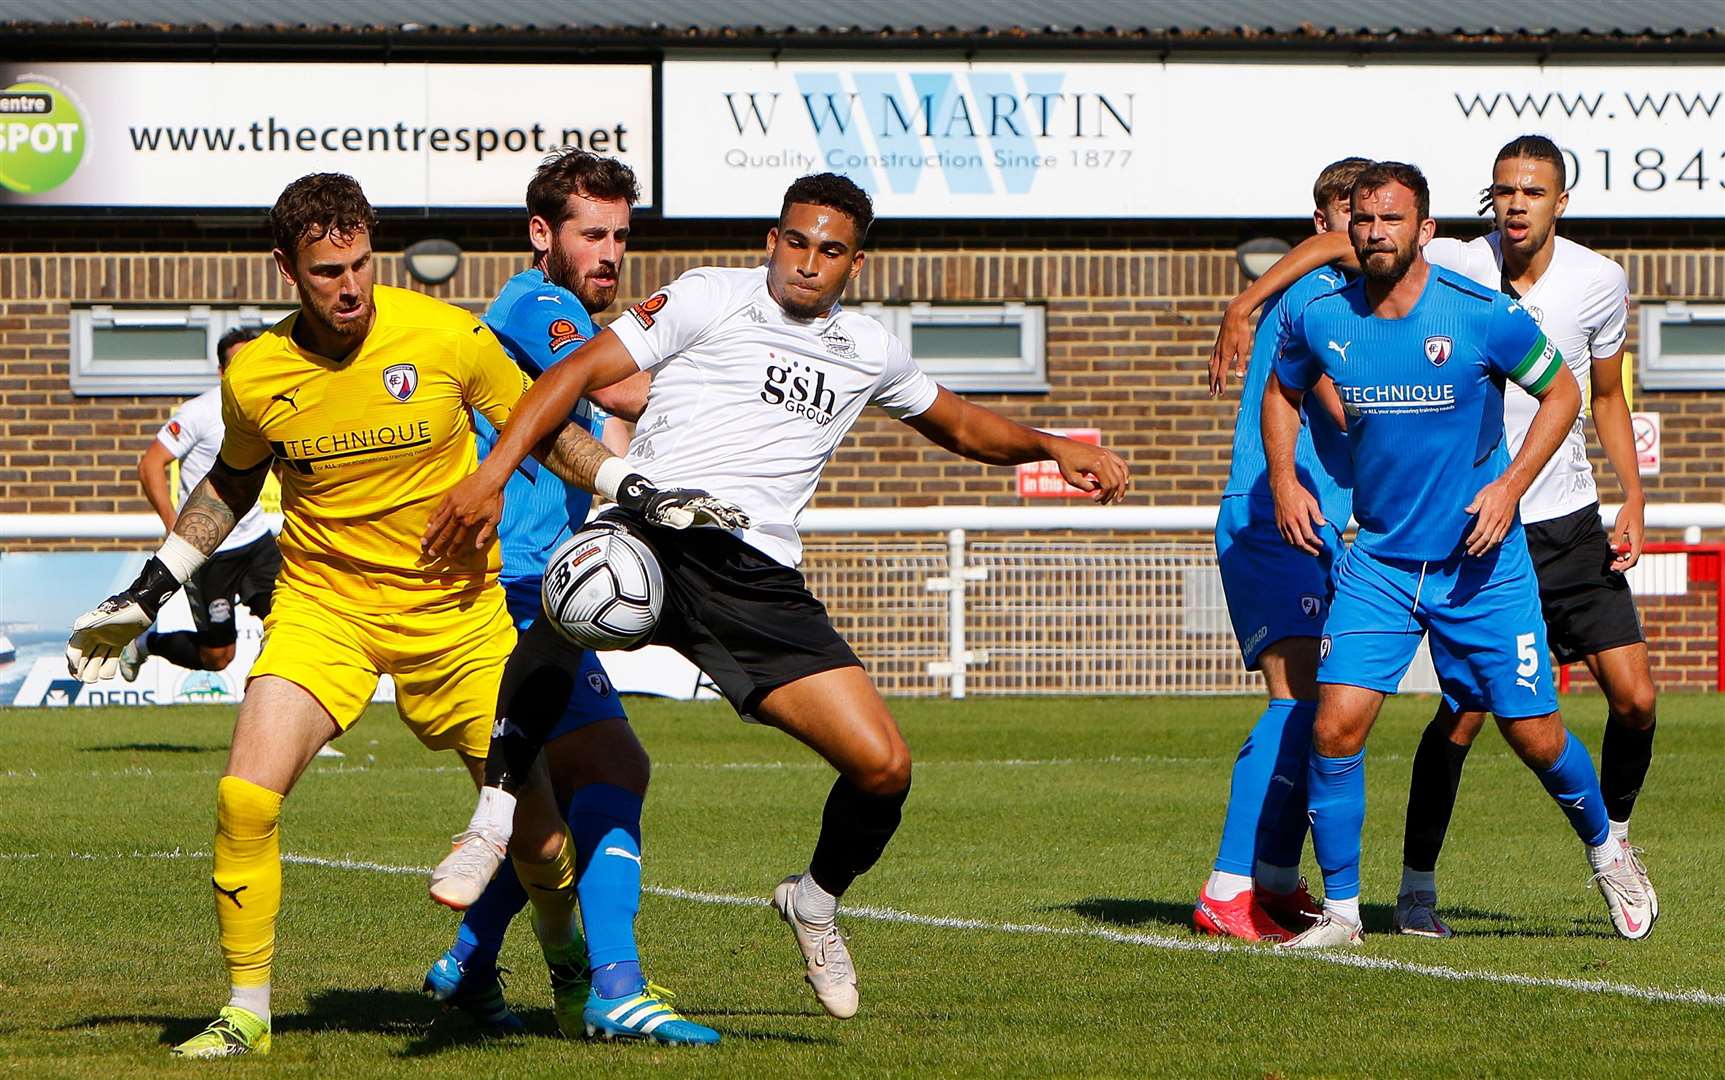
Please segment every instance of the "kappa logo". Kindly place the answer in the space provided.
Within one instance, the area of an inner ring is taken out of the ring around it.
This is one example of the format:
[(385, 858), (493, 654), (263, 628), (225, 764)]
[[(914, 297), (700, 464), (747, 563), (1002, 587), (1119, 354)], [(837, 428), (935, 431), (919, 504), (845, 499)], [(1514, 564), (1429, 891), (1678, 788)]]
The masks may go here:
[(1441, 366), (1451, 357), (1453, 350), (1453, 342), (1450, 336), (1434, 335), (1426, 338), (1424, 344), (1424, 352), (1427, 359), (1435, 366)]
[(383, 380), (386, 391), (398, 401), (405, 402), (413, 395), (419, 383), (416, 366), (410, 363), (402, 363), (389, 366), (383, 373)]
[(841, 329), (835, 326), (821, 335), (821, 341), (829, 352), (842, 359), (854, 359), (858, 354), (855, 341)]
[(1309, 619), (1317, 619), (1323, 612), (1323, 599), (1315, 594), (1302, 594), (1300, 598), (1300, 608), (1303, 615)]
[(1348, 343), (1339, 344), (1332, 340), (1327, 343), (1327, 350), (1336, 352), (1339, 356), (1342, 363), (1347, 363), (1347, 350), (1351, 345), (1351, 339)]
[(757, 324), (765, 324), (767, 321), (766, 317), (757, 305), (751, 304), (743, 311), (744, 316), (750, 321)]
[(551, 322), (548, 327), (549, 348), (553, 353), (571, 344), (584, 341), (585, 337), (573, 321), (565, 318), (559, 318)]

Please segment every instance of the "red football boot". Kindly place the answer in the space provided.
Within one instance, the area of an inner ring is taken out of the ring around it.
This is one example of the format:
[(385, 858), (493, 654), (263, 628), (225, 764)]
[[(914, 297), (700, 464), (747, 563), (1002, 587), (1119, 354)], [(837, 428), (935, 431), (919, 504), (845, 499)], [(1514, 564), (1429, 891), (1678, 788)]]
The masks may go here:
[(1281, 942), (1291, 937), (1290, 933), (1267, 913), (1254, 897), (1254, 891), (1249, 889), (1231, 901), (1222, 901), (1211, 898), (1205, 890), (1201, 892), (1193, 914), (1194, 925), (1199, 932), (1215, 936), (1230, 937), (1246, 941)]
[(1258, 905), (1267, 915), (1291, 934), (1297, 934), (1311, 927), (1322, 914), (1322, 905), (1309, 893), (1306, 880), (1302, 877), (1293, 891), (1285, 894), (1276, 894), (1257, 886), (1253, 889)]

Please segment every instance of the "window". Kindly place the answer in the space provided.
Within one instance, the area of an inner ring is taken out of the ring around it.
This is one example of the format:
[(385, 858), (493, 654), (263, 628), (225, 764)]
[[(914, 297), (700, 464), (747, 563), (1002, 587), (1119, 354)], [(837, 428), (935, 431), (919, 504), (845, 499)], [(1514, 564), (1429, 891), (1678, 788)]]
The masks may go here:
[(934, 305), (923, 303), (896, 305), (866, 303), (861, 310), (877, 319), (910, 347), (914, 360), (938, 382), (957, 392), (1048, 392), (1044, 350), (1044, 309), (1040, 306), (1017, 303), (985, 305)]
[(97, 305), (73, 310), (71, 333), (71, 388), (76, 395), (189, 395), (207, 390), (217, 383), (216, 346), (223, 334), (236, 327), (264, 328), (273, 324), (289, 312), (261, 309), (254, 306), (222, 309), (204, 305), (185, 307), (120, 307)]
[(1694, 390), (1725, 389), (1725, 304), (1694, 304), (1675, 302), (1643, 304), (1640, 312), (1642, 345), (1641, 381), (1644, 388), (1652, 390)]

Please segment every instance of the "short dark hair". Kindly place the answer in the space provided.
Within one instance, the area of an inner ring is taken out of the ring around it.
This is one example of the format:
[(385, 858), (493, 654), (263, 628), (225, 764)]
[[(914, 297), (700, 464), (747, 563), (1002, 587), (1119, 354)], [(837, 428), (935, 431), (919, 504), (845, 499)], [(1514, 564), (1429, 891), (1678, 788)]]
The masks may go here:
[(570, 216), (569, 198), (577, 194), (592, 199), (622, 199), (631, 207), (641, 198), (638, 182), (632, 168), (616, 159), (599, 155), (574, 147), (566, 147), (546, 157), (537, 168), (527, 188), (526, 207), (530, 215), (543, 218), (555, 229)]
[(870, 196), (850, 178), (840, 174), (828, 172), (801, 176), (786, 189), (779, 217), (781, 226), (790, 207), (795, 204), (804, 204), (824, 206), (840, 211), (852, 220), (856, 227), (859, 246), (865, 239), (874, 219), (874, 212)]
[(1410, 189), (1415, 196), (1417, 212), (1422, 221), (1430, 216), (1429, 186), (1423, 174), (1416, 166), (1396, 161), (1377, 161), (1360, 172), (1355, 181), (1352, 190), (1352, 197), (1357, 198), (1361, 193), (1373, 191), (1390, 183), (1398, 183)]
[(257, 338), (261, 333), (260, 328), (241, 326), (230, 329), (219, 339), (216, 348), (218, 360), (218, 366), (224, 366), (227, 362), (229, 351)]
[(1530, 134), (1517, 137), (1502, 147), (1494, 160), (1494, 164), (1508, 159), (1525, 158), (1553, 163), (1557, 174), (1559, 191), (1567, 190), (1567, 174), (1566, 161), (1561, 150), (1548, 136)]
[(362, 231), (375, 232), (377, 217), (358, 182), (351, 176), (339, 173), (317, 173), (303, 176), (286, 186), (270, 211), (269, 220), (275, 246), (291, 257), (306, 243), (314, 243), (327, 235), (348, 236)]
[(1313, 187), (1313, 199), (1315, 208), (1320, 211), (1327, 209), (1329, 203), (1335, 199), (1349, 196), (1359, 175), (1372, 164), (1371, 159), (1360, 157), (1346, 157), (1327, 165), (1318, 175)]

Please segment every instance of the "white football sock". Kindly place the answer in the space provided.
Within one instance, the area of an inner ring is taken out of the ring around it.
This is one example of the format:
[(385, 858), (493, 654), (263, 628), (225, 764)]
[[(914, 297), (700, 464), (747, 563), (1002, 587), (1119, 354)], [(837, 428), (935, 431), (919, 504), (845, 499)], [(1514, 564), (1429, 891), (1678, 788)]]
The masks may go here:
[(1346, 899), (1333, 899), (1326, 897), (1323, 904), (1325, 914), (1351, 925), (1359, 925), (1361, 920), (1360, 915), (1360, 902), (1358, 896)]
[(267, 1024), (271, 1019), (270, 1004), (271, 987), (269, 981), (259, 985), (241, 987), (236, 985), (231, 987), (229, 1005), (245, 1009), (259, 1016)]
[(1623, 849), (1617, 837), (1609, 834), (1605, 842), (1597, 846), (1588, 846), (1587, 853), (1589, 861), (1595, 871), (1603, 871), (1614, 864), (1623, 857)]
[(820, 929), (831, 927), (835, 922), (838, 903), (838, 898), (825, 891), (815, 881), (811, 873), (805, 872), (798, 880), (793, 893), (793, 907), (798, 918), (808, 926)]
[(1629, 836), (1629, 821), (1623, 821), (1609, 820), (1609, 827), (1611, 835), (1618, 840), (1620, 844), (1627, 845)]
[(1436, 896), (1435, 870), (1428, 872), (1418, 871), (1404, 865), (1400, 893), (1404, 894), (1416, 892), (1422, 892)]
[(483, 831), (501, 838), (506, 842), (512, 835), (514, 815), (517, 801), (515, 797), (496, 787), (481, 787), (478, 803), (470, 820), (469, 828)]
[(1216, 870), (1212, 872), (1205, 887), (1205, 892), (1210, 898), (1222, 902), (1232, 901), (1252, 887), (1253, 880), (1250, 876)]
[(1254, 879), (1257, 885), (1271, 893), (1281, 895), (1292, 893), (1299, 885), (1299, 866), (1280, 867), (1258, 860), (1255, 865)]

